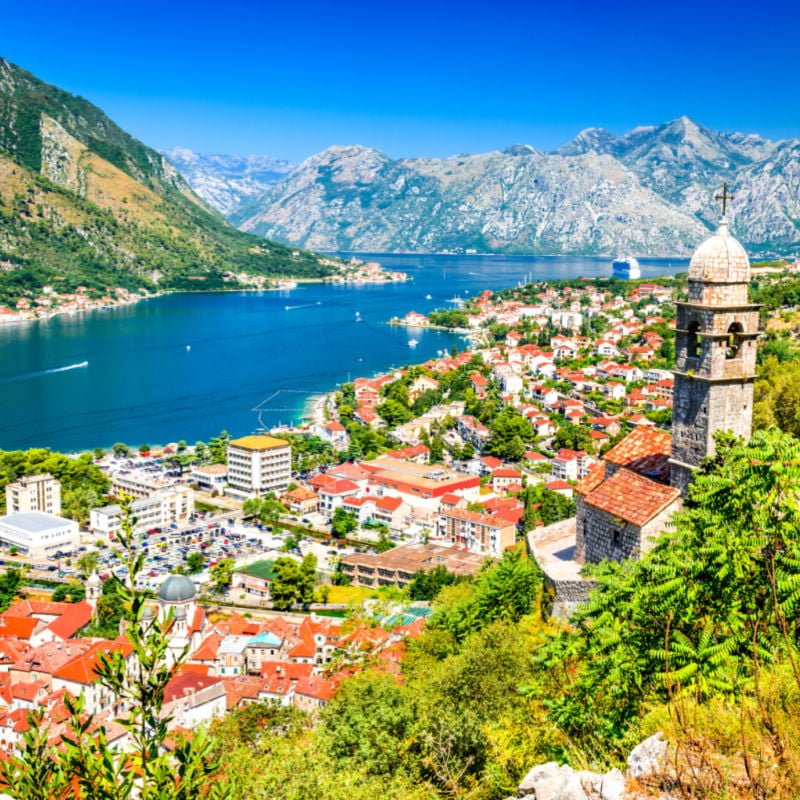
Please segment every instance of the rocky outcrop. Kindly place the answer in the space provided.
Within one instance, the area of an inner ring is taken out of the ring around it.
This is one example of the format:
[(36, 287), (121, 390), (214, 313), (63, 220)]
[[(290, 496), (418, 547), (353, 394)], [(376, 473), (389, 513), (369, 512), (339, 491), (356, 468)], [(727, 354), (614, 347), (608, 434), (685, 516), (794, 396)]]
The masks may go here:
[(755, 135), (709, 131), (686, 117), (662, 125), (641, 127), (619, 137), (600, 129), (588, 129), (555, 153), (543, 153), (527, 145), (515, 145), (503, 151), (438, 159), (392, 159), (374, 148), (358, 146), (334, 147), (312, 156), (266, 190), (263, 196), (230, 216), (244, 230), (295, 244), (322, 249), (423, 252), (473, 249), (480, 252), (594, 254), (687, 255), (717, 224), (720, 209), (713, 196), (724, 181), (729, 181), (736, 196), (729, 213), (736, 236), (753, 248), (787, 247), (800, 242), (800, 141), (774, 142)]
[(271, 184), (285, 176), (295, 165), (287, 161), (259, 155), (239, 156), (197, 153), (181, 146), (161, 152), (182, 175), (194, 192), (219, 212), (226, 215), (261, 196)]
[(584, 770), (575, 770), (568, 766), (550, 762), (534, 767), (519, 785), (517, 797), (529, 800), (633, 800), (640, 796), (637, 792), (638, 786), (629, 785), (625, 778), (636, 779), (634, 783), (658, 774), (662, 768), (666, 757), (667, 745), (661, 734), (656, 734), (638, 745), (629, 755), (627, 776), (617, 769), (600, 774)]

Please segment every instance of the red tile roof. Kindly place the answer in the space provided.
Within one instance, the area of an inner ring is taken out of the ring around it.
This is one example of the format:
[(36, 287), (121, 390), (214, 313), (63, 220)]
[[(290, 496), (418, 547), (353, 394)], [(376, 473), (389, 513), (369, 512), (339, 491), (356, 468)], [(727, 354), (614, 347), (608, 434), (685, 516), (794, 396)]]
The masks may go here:
[(575, 488), (578, 493), (582, 495), (586, 495), (598, 486), (605, 479), (605, 466), (601, 463), (597, 463), (592, 465), (584, 478), (580, 480)]
[(642, 427), (637, 427), (619, 443), (606, 453), (604, 457), (607, 462), (633, 471), (657, 480), (666, 481), (669, 476), (669, 458), (671, 454), (671, 437), (669, 433), (658, 428)]
[(191, 671), (182, 671), (174, 676), (169, 682), (165, 688), (164, 695), (164, 702), (168, 703), (198, 692), (220, 682), (218, 678), (207, 676)]
[(403, 502), (402, 498), (385, 496), (377, 500), (375, 504), (377, 508), (389, 511), (396, 511), (401, 506)]
[(59, 618), (52, 622), (47, 626), (47, 630), (51, 631), (55, 636), (63, 640), (70, 638), (79, 630), (89, 623), (93, 615), (93, 611), (92, 606), (85, 600), (78, 603), (68, 606), (68, 608)]
[(512, 468), (498, 468), (493, 471), (492, 476), (495, 478), (520, 478), (522, 473)]
[(88, 652), (73, 659), (65, 664), (53, 673), (54, 677), (64, 680), (85, 685), (93, 684), (97, 678), (96, 669), (99, 664), (101, 655), (105, 653), (120, 652), (126, 657), (133, 651), (133, 647), (127, 642), (111, 641), (104, 640), (96, 643)]
[(677, 488), (669, 487), (626, 469), (621, 469), (585, 496), (585, 501), (592, 506), (638, 526), (644, 525), (669, 505), (680, 497), (680, 492)]
[(42, 621), (38, 618), (32, 617), (10, 616), (2, 615), (0, 618), (0, 636), (7, 637), (15, 637), (19, 639), (28, 640), (33, 634), (37, 627), (43, 625)]

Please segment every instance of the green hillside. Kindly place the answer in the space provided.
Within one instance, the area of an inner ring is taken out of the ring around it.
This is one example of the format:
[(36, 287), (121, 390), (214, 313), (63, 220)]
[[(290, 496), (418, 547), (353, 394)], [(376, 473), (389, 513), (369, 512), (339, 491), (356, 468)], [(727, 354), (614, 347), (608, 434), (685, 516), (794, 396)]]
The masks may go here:
[(50, 283), (57, 291), (71, 291), (80, 284), (100, 289), (116, 286), (124, 287), (213, 289), (222, 286), (224, 272), (281, 277), (322, 277), (330, 272), (314, 254), (285, 247), (238, 231), (202, 202), (162, 156), (122, 130), (93, 104), (42, 81), (0, 57), (0, 262), (12, 262), (0, 272), (0, 302), (7, 302)]

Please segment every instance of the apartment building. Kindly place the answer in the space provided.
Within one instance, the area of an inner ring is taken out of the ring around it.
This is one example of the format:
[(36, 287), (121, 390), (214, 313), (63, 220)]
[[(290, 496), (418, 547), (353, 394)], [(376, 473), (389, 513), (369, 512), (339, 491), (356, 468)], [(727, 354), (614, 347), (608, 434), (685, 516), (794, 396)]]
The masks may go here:
[(271, 492), (277, 495), (285, 491), (291, 481), (291, 448), (288, 441), (265, 435), (252, 435), (229, 441), (227, 454), (229, 494), (242, 497), (262, 496)]
[[(135, 518), (134, 532), (138, 535), (154, 528), (163, 528), (175, 524), (180, 525), (188, 522), (194, 511), (194, 491), (189, 487), (180, 485), (158, 492), (148, 497), (138, 498), (132, 502), (132, 511)], [(90, 529), (95, 533), (106, 536), (115, 535), (119, 531), (121, 507), (117, 504), (90, 510)]]
[(6, 486), (6, 514), (12, 514), (34, 512), (42, 512), (56, 516), (61, 514), (61, 483), (49, 473), (39, 475), (24, 477), (17, 481)]

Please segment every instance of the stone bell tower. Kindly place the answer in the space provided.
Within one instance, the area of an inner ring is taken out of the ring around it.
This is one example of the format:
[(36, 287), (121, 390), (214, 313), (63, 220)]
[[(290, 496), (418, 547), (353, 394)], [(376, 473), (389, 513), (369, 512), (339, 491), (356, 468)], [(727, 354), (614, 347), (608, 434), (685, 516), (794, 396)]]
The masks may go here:
[(750, 438), (752, 423), (753, 383), (755, 376), (759, 318), (758, 305), (749, 303), (748, 288), (750, 277), (749, 259), (742, 245), (730, 235), (724, 212), (728, 196), (726, 187), (723, 193), (723, 216), (716, 234), (701, 244), (692, 257), (689, 268), (687, 301), (677, 303), (676, 352), (670, 473), (670, 483), (685, 493), (702, 458), (715, 453), (713, 434), (718, 431), (730, 431), (739, 437)]

